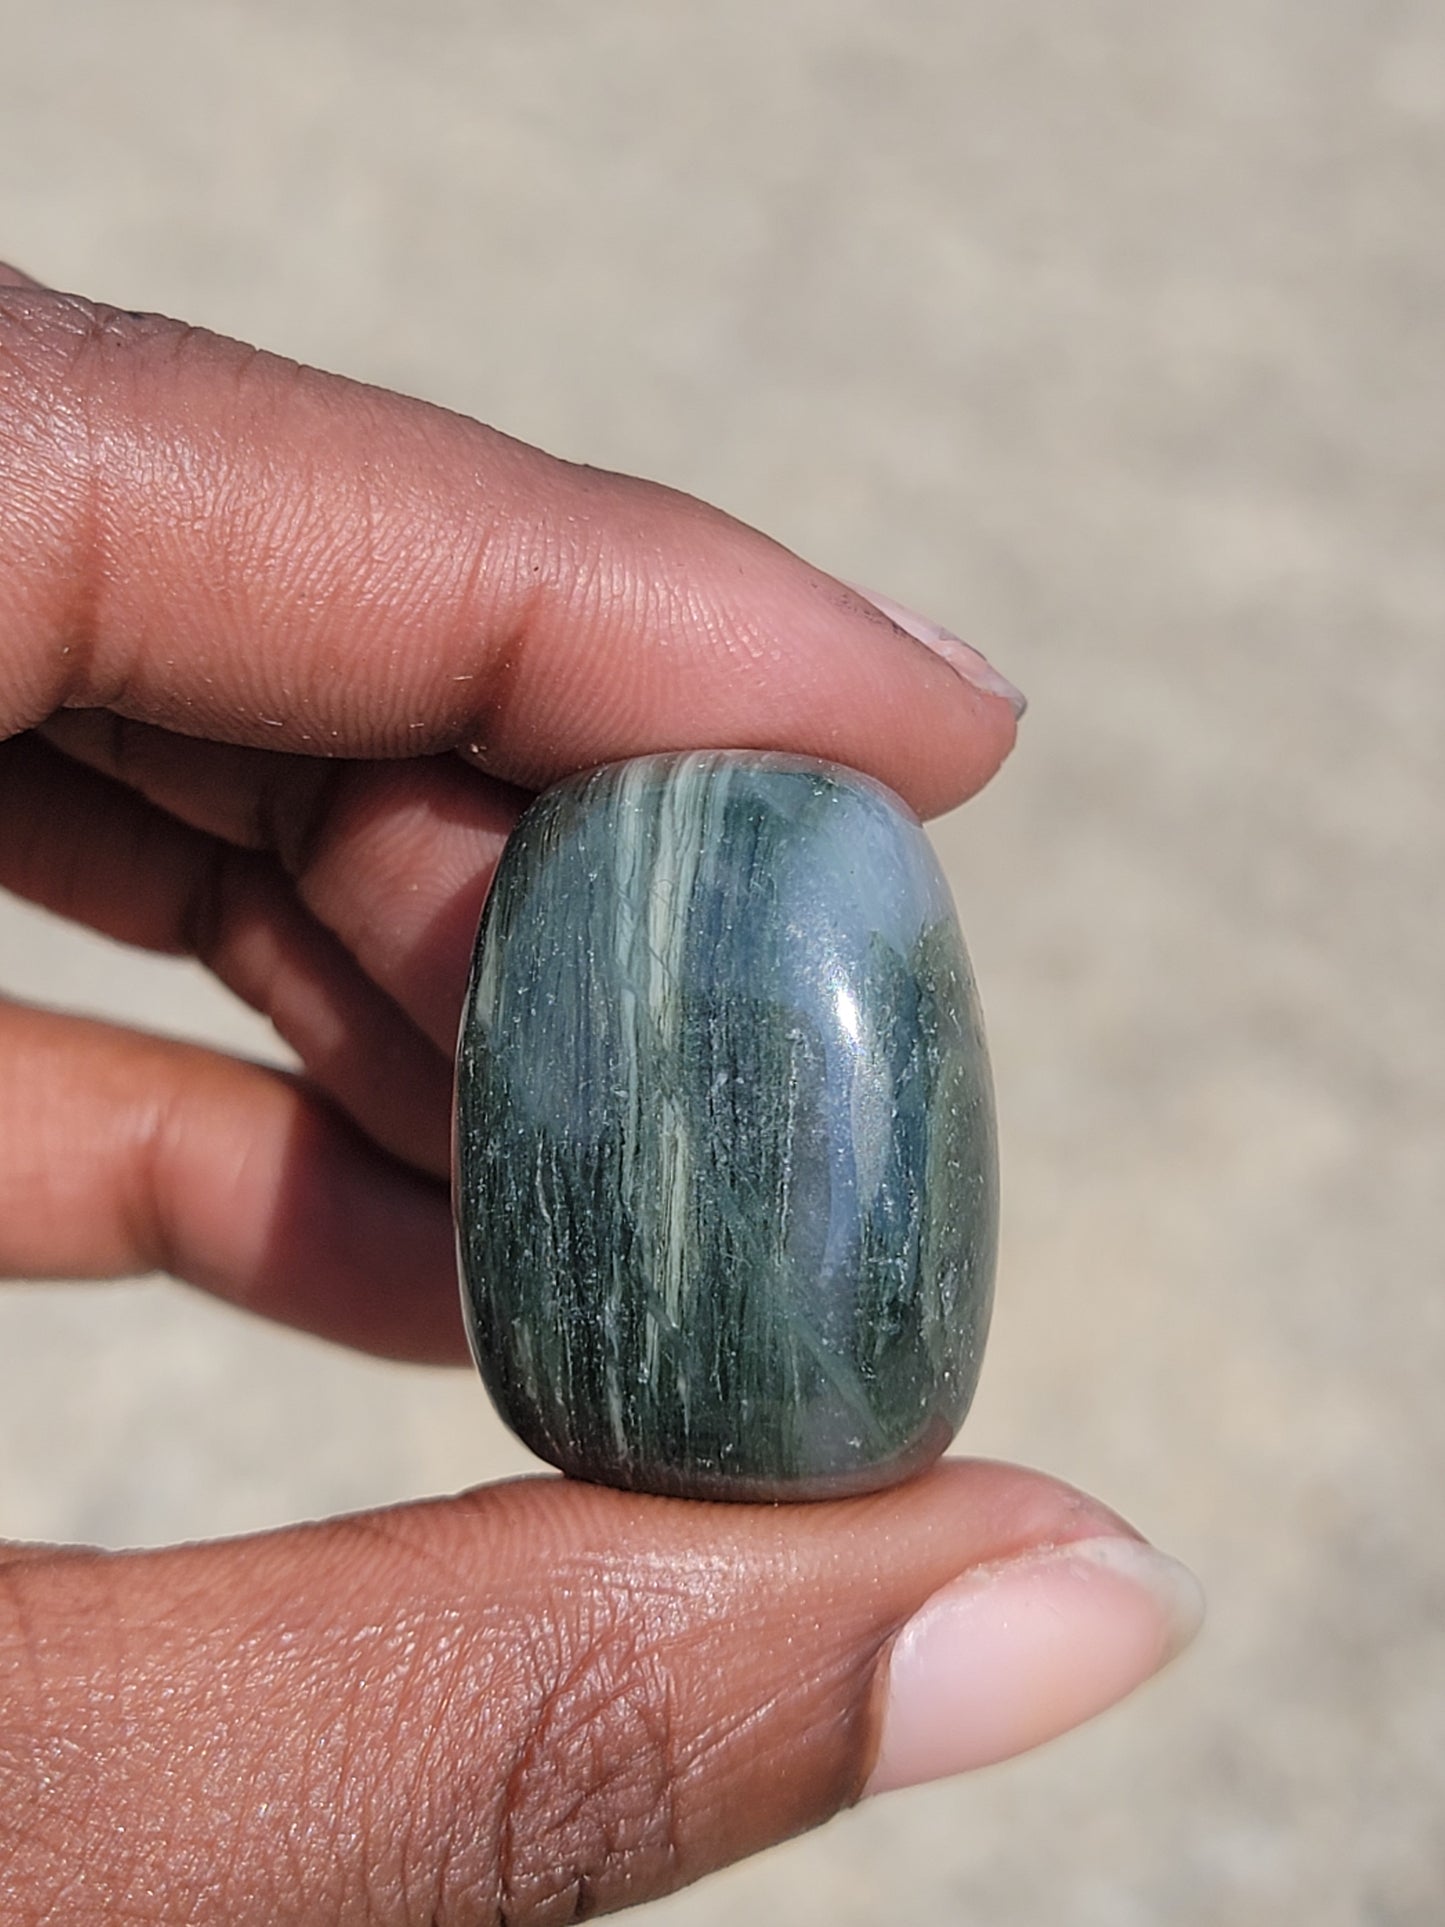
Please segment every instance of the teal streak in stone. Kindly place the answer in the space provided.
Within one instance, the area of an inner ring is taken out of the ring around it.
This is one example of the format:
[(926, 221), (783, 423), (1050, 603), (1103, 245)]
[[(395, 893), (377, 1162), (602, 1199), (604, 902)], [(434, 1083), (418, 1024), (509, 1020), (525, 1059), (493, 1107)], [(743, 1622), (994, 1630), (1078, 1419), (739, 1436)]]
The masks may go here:
[(607, 766), (559, 785), (534, 801), (509, 841), (483, 917), (462, 1026), (458, 1068), (457, 1211), (468, 1320), (478, 1365), (505, 1419), (535, 1452), (574, 1476), (654, 1492), (743, 1499), (823, 1497), (887, 1485), (927, 1465), (953, 1437), (974, 1390), (990, 1308), (997, 1222), (995, 1126), (985, 1044), (970, 970), (947, 886), (917, 819), (881, 784), (829, 764), (773, 753), (687, 752)]

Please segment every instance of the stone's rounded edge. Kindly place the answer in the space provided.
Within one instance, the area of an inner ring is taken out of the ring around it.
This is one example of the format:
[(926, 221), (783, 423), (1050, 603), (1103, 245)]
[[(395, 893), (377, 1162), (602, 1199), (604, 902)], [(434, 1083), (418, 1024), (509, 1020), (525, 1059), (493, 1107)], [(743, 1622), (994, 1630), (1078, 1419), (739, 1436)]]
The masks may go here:
[(464, 1201), (464, 1141), (471, 1080), (471, 1040), (478, 981), (492, 921), (500, 899), (496, 887), (522, 818), (508, 837), (482, 907), (469, 958), (463, 998), (458, 1019), (451, 1092), (450, 1187), (459, 1294), (464, 1330), (471, 1359), (498, 1409), (481, 1343), (481, 1318), (476, 1303), (471, 1261), (468, 1253)]
[[(514, 1397), (515, 1358), (509, 1353), (504, 1319), (498, 1324), (484, 1271), (478, 1267), (463, 1230), (461, 1201), (465, 1156), (463, 1140), (463, 1086), (467, 1071), (466, 1043), (498, 916), (526, 898), (511, 899), (510, 877), (554, 821), (595, 790), (605, 814), (611, 779), (629, 771), (635, 779), (649, 764), (663, 786), (669, 772), (744, 765), (770, 775), (807, 776), (883, 812), (914, 853), (912, 858), (933, 874), (956, 939), (967, 1003), (977, 1021), (976, 987), (957, 914), (936, 854), (916, 813), (888, 787), (869, 775), (818, 758), (777, 751), (707, 749), (663, 752), (601, 764), (574, 774), (533, 799), (509, 838), (478, 927), (460, 1025), (453, 1164), (461, 1292), (469, 1344), (481, 1377), (501, 1415), (529, 1450), (570, 1477), (641, 1493), (727, 1503), (815, 1502), (886, 1489), (924, 1471), (947, 1449), (971, 1406), (992, 1308), (997, 1229), (996, 1143), (989, 1178), (993, 1220), (986, 1260), (973, 1277), (972, 1341), (964, 1354), (955, 1351), (946, 1400), (940, 1383), (931, 1399), (920, 1403), (915, 1433), (873, 1462), (833, 1471), (757, 1475), (720, 1472), (715, 1462), (627, 1464), (598, 1451), (595, 1429), (589, 1457), (572, 1452), (570, 1415), (526, 1410)], [(980, 1085), (991, 1143), (996, 1132), (991, 1076), (981, 1030), (976, 1029)]]
[(897, 1486), (925, 1472), (943, 1456), (958, 1431), (939, 1418), (909, 1450), (885, 1461), (839, 1473), (789, 1479), (735, 1476), (700, 1467), (667, 1468), (654, 1478), (642, 1470), (566, 1461), (564, 1456), (554, 1456), (523, 1437), (529, 1450), (572, 1480), (651, 1497), (677, 1499), (701, 1503), (742, 1504), (821, 1503), (860, 1497)]
[(526, 858), (532, 843), (568, 798), (584, 791), (599, 774), (624, 766), (624, 759), (578, 771), (534, 795), (507, 836), (482, 907), (471, 949), (453, 1059), (450, 1183), (459, 1295), (469, 1353), (492, 1402), (516, 1436), (545, 1463), (556, 1463), (549, 1453), (521, 1434), (510, 1413), (503, 1380), (483, 1341), (484, 1316), (477, 1301), (483, 1292), (468, 1254), (463, 1203), (465, 1110), (472, 1078), (469, 1038), (474, 1034), (475, 1009), (482, 972), (488, 961), (495, 923), (507, 907), (509, 877)]
[(539, 794), (519, 821), (518, 828), (536, 804), (560, 790), (585, 786), (594, 779), (622, 769), (647, 764), (680, 766), (701, 759), (746, 763), (770, 771), (817, 775), (845, 788), (871, 795), (886, 803), (926, 835), (921, 817), (900, 794), (872, 774), (823, 758), (790, 751), (719, 745), (686, 749), (650, 751), (635, 757), (615, 759), (574, 772)]

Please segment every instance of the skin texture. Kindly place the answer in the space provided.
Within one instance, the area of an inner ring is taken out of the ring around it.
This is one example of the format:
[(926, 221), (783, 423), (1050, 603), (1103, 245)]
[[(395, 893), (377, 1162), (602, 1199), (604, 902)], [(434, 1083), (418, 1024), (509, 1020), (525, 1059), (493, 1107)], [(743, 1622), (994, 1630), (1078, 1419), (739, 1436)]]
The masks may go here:
[[(0, 282), (0, 885), (129, 943), (196, 956), (276, 1023), (303, 1067), (295, 1078), (72, 1017), (0, 1003), (0, 1273), (61, 1277), (122, 1275), (160, 1266), (258, 1312), (382, 1354), (444, 1362), (463, 1358), (445, 1180), (451, 1052), (475, 920), (523, 790), (598, 761), (656, 748), (743, 744), (819, 754), (871, 771), (926, 814), (957, 804), (990, 777), (1013, 743), (1014, 715), (844, 587), (716, 511), (652, 485), (561, 464), (476, 424), (160, 320), (45, 292), (11, 271)], [(1127, 1530), (1066, 1486), (1011, 1468), (961, 1462), (894, 1493), (798, 1509), (699, 1506), (541, 1480), (241, 1541), (125, 1555), (25, 1547), (0, 1549), (0, 1897), (6, 1922), (546, 1922), (647, 1898), (822, 1819), (859, 1793), (877, 1746), (881, 1652), (923, 1599), (964, 1570), (1034, 1546)]]

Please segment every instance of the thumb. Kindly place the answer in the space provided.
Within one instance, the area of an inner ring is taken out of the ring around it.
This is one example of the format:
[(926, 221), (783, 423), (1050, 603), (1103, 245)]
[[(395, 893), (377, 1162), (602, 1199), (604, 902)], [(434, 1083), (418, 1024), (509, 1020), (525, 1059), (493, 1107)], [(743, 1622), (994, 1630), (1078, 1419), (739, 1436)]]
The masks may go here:
[(127, 1555), (16, 1553), (0, 1571), (0, 1670), (10, 1709), (0, 1757), (0, 1888), (27, 1919), (66, 1893), (66, 1919), (250, 1923), (555, 1922), (648, 1899), (820, 1821), (858, 1796), (1018, 1752), (1098, 1711), (1159, 1667), (1188, 1637), (1199, 1615), (1194, 1583), (1093, 1502), (1040, 1476), (1001, 1465), (954, 1461), (903, 1490), (802, 1507), (719, 1506), (647, 1498), (555, 1480), (526, 1480), (466, 1496), (224, 1544)]

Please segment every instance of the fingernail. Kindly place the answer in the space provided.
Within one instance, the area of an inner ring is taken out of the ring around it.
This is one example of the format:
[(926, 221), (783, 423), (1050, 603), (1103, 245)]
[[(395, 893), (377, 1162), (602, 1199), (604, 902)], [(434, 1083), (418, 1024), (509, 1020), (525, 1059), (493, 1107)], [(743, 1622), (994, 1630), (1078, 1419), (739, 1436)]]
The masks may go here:
[(1021, 719), (1027, 708), (1027, 699), (1021, 691), (998, 672), (981, 652), (939, 625), (896, 602), (890, 597), (851, 582), (844, 584), (869, 602), (892, 622), (948, 662), (961, 677), (985, 693), (1008, 701), (1016, 719)]
[(879, 1749), (864, 1793), (873, 1794), (972, 1770), (1019, 1754), (1080, 1724), (1125, 1697), (1182, 1651), (1197, 1633), (1204, 1611), (1202, 1589), (1188, 1568), (1141, 1542), (1119, 1536), (1087, 1540), (971, 1571), (935, 1593), (898, 1634), (886, 1659)]

